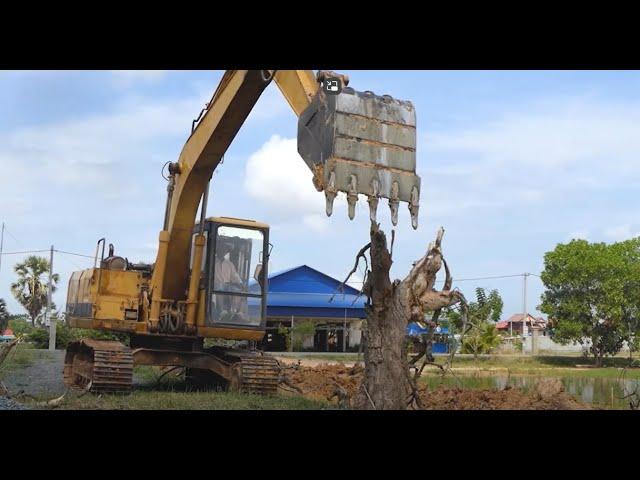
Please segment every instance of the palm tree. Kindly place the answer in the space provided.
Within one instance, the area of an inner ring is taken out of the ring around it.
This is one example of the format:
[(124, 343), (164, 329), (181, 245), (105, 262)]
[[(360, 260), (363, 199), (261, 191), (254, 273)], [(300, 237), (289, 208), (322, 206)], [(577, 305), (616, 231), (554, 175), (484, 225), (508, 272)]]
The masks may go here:
[(0, 298), (0, 334), (1, 336), (3, 331), (7, 328), (9, 320), (9, 312), (7, 311), (6, 304), (5, 300)]
[[(11, 290), (15, 298), (27, 311), (31, 319), (33, 327), (35, 326), (36, 320), (46, 306), (47, 300), (47, 282), (41, 277), (49, 271), (49, 262), (45, 257), (29, 256), (22, 262), (15, 265), (14, 270), (18, 276), (18, 280), (11, 284)], [(53, 274), (51, 279), (52, 287), (52, 293), (56, 291), (56, 284), (59, 279), (59, 274)]]
[[(476, 302), (470, 302), (468, 309), (468, 321), (471, 328), (469, 332), (465, 336), (462, 347), (462, 353), (472, 353), (476, 359), (477, 355), (483, 353), (490, 353), (501, 344), (502, 338), (496, 328), (496, 323), (501, 317), (503, 306), (503, 302), (497, 290), (493, 290), (487, 295), (483, 288), (476, 288)], [(459, 313), (455, 311), (458, 315), (453, 314), (452, 319), (459, 321)]]

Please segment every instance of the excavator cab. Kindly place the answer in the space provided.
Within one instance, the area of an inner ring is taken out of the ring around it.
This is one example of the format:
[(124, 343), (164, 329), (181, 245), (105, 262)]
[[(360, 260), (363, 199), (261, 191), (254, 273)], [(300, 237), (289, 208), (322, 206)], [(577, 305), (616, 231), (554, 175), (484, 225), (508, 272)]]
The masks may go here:
[(201, 283), (204, 279), (205, 299), (202, 306), (201, 323), (202, 331), (206, 332), (208, 328), (233, 328), (257, 330), (264, 330), (266, 319), (267, 271), (269, 246), (269, 226), (261, 222), (224, 217), (214, 217), (206, 220), (207, 252), (202, 270)]

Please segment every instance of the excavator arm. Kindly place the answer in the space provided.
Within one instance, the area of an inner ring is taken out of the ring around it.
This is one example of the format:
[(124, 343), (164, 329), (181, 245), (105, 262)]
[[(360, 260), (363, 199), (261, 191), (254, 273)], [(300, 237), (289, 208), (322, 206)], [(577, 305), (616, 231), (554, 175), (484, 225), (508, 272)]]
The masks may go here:
[[(215, 169), (262, 93), (273, 79), (299, 119), (298, 151), (314, 174), (314, 184), (317, 190), (325, 192), (328, 216), (332, 211), (333, 200), (339, 190), (347, 194), (350, 219), (355, 213), (355, 203), (360, 193), (368, 196), (371, 216), (374, 220), (379, 197), (388, 198), (394, 225), (397, 221), (398, 202), (407, 200), (416, 229), (420, 180), (415, 174), (415, 113), (410, 103), (398, 101), (387, 96), (379, 97), (370, 92), (361, 93), (345, 87), (340, 95), (329, 95), (319, 88), (319, 82), (333, 72), (320, 72), (317, 77), (310, 70), (232, 70), (225, 72), (203, 115), (184, 146), (177, 162), (169, 165), (170, 178), (164, 226), (159, 236), (159, 247), (151, 284), (152, 297), (150, 315), (151, 322), (158, 318), (161, 302), (183, 300), (186, 295), (193, 228), (199, 204)], [(349, 78), (338, 76), (346, 87)]]

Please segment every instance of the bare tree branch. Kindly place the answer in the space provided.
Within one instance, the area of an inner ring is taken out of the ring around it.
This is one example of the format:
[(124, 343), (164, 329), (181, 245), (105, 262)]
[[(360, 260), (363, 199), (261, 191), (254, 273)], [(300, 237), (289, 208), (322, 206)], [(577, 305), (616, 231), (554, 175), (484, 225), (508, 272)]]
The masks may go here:
[(335, 296), (340, 290), (344, 293), (344, 287), (349, 279), (357, 270), (359, 264), (360, 258), (363, 258), (366, 264), (366, 268), (368, 269), (368, 263), (365, 254), (367, 250), (371, 247), (371, 242), (362, 247), (356, 256), (355, 262), (354, 266), (347, 276), (330, 299), (329, 302), (332, 302)]

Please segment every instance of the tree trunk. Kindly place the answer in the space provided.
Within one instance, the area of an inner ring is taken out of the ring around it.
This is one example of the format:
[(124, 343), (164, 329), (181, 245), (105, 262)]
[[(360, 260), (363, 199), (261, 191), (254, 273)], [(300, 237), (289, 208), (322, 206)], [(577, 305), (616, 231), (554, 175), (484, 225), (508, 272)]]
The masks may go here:
[(603, 361), (603, 352), (599, 351), (596, 352), (595, 361), (595, 367), (599, 368), (602, 367)]
[[(425, 312), (429, 310), (434, 311), (464, 299), (459, 292), (447, 290), (440, 292), (433, 289), (436, 275), (443, 263), (440, 246), (443, 230), (439, 230), (437, 240), (430, 245), (428, 251), (422, 259), (415, 263), (409, 275), (402, 281), (396, 280), (392, 283), (389, 274), (392, 263), (391, 255), (387, 247), (386, 236), (377, 223), (372, 222), (370, 235), (371, 239), (370, 248), (371, 264), (363, 289), (368, 298), (365, 308), (367, 315), (366, 328), (363, 333), (365, 342), (364, 356), (365, 366), (364, 378), (354, 402), (355, 408), (380, 410), (395, 409), (406, 409), (411, 400), (413, 389), (407, 359), (406, 331), (407, 323), (415, 321), (423, 321)], [(451, 287), (447, 269), (447, 279), (445, 286)]]

